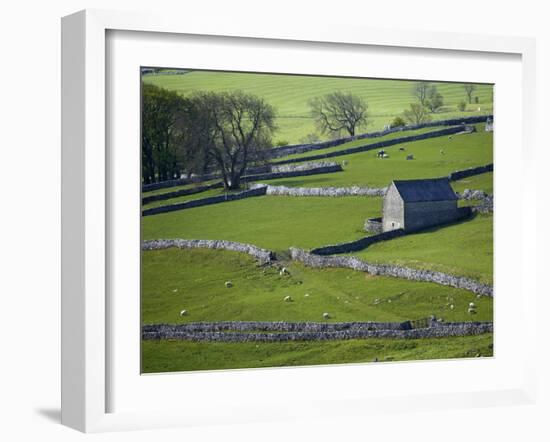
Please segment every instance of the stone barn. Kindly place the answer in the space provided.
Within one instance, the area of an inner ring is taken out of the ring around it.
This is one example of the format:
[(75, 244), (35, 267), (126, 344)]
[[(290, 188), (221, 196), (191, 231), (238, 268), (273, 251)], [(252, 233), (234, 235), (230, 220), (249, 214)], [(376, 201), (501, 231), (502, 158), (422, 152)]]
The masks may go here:
[(458, 199), (447, 178), (439, 178), (437, 179), (429, 179), (393, 181), (389, 187), (383, 202), (382, 228), (383, 232), (399, 229), (403, 229), (407, 232), (419, 230), (425, 228), (456, 221), (470, 214), (470, 208), (457, 208)]

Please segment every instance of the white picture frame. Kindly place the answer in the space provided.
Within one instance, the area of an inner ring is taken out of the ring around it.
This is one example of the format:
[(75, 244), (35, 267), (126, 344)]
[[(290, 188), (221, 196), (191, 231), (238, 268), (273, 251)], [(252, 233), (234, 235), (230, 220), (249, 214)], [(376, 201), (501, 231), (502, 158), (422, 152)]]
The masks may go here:
[[(193, 415), (180, 409), (156, 409), (133, 411), (110, 411), (108, 396), (111, 388), (109, 372), (113, 357), (108, 339), (110, 315), (108, 295), (109, 279), (109, 255), (111, 204), (106, 124), (109, 114), (107, 95), (109, 91), (106, 70), (108, 52), (106, 38), (108, 32), (145, 32), (168, 36), (185, 35), (295, 42), (325, 43), (353, 47), (362, 46), (443, 51), (514, 55), (521, 58), (521, 93), (522, 107), (521, 138), (524, 180), (521, 194), (524, 220), (536, 218), (534, 211), (536, 194), (525, 190), (533, 187), (529, 171), (536, 156), (534, 132), (535, 74), (535, 45), (533, 39), (412, 31), (392, 32), (367, 28), (302, 26), (298, 29), (278, 23), (272, 26), (263, 23), (211, 22), (206, 18), (196, 17), (184, 23), (173, 17), (94, 10), (86, 10), (63, 18), (62, 25), (62, 374), (62, 424), (86, 432), (196, 425), (207, 425), (213, 422), (255, 422), (300, 417), (368, 414), (374, 410), (397, 411), (413, 407), (420, 409), (448, 409), (502, 404), (533, 404), (536, 396), (536, 363), (535, 338), (526, 342), (521, 377), (500, 388), (464, 390), (460, 393), (444, 391), (412, 396), (393, 394), (379, 397), (375, 405), (364, 396), (348, 397), (336, 393), (306, 409), (299, 407), (284, 410), (268, 404), (235, 405), (242, 412), (239, 417), (229, 411), (207, 412), (199, 406)], [(521, 229), (521, 299), (517, 302), (526, 317), (536, 318), (536, 289), (534, 271), (527, 263), (527, 255), (535, 256), (536, 241), (533, 232)], [(281, 370), (252, 371), (256, 381), (279, 377)], [(524, 336), (535, 337), (536, 323), (530, 320), (523, 328)], [(242, 382), (247, 375), (242, 372), (230, 375), (233, 382)], [(285, 377), (301, 376), (299, 371), (283, 370)], [(165, 377), (163, 383), (169, 386), (176, 378)], [(356, 374), (364, 367), (357, 365), (352, 367)], [(420, 371), (419, 365), (411, 364), (411, 370)], [(197, 383), (209, 373), (193, 378)], [(343, 368), (333, 366), (332, 373)], [(225, 382), (218, 375), (216, 382)]]

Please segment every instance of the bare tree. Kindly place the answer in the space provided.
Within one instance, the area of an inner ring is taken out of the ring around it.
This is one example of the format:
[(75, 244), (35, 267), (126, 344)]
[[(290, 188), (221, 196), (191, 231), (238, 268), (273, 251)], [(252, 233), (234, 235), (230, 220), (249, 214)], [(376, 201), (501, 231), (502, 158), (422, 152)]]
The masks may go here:
[(241, 183), (241, 179), (248, 165), (261, 159), (262, 150), (271, 145), (271, 135), (275, 130), (275, 109), (261, 98), (238, 91), (230, 93), (203, 93), (194, 95), (193, 100), (198, 114), (197, 118), (203, 122), (196, 140), (201, 140), (202, 148), (219, 169), (226, 189), (238, 189)]
[(468, 100), (468, 103), (471, 104), (472, 102), (472, 97), (473, 93), (476, 89), (476, 84), (466, 83), (462, 85), (464, 89)]
[(410, 123), (414, 125), (419, 124), (425, 123), (431, 121), (431, 117), (430, 117), (428, 109), (419, 103), (411, 103), (409, 109), (405, 110), (403, 114), (404, 118)]
[(420, 81), (413, 84), (412, 94), (418, 101), (422, 106), (426, 106), (428, 99), (431, 83), (424, 81)]
[(323, 96), (314, 98), (309, 101), (312, 117), (314, 118), (319, 129), (322, 133), (339, 134), (343, 131), (347, 132), (350, 136), (354, 136), (358, 128), (367, 126), (367, 118), (368, 104), (360, 97), (351, 93), (337, 91)]

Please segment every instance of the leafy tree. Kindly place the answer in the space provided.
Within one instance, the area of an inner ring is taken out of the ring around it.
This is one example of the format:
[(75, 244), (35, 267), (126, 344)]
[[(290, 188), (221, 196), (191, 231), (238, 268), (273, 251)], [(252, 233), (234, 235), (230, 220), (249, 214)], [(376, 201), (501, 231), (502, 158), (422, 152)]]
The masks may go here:
[(436, 86), (432, 85), (429, 89), (427, 98), (425, 102), (425, 106), (433, 113), (437, 112), (444, 104), (443, 100), (443, 96), (439, 93)]
[(406, 122), (402, 117), (398, 116), (394, 118), (390, 125), (390, 128), (393, 128), (402, 127), (406, 125)]
[(182, 133), (180, 129), (180, 125), (184, 116), (186, 104), (185, 100), (175, 92), (169, 91), (144, 82), (142, 90), (142, 177), (145, 184), (171, 179), (177, 176), (182, 158), (182, 151), (180, 150)]
[(466, 109), (467, 104), (463, 99), (458, 105), (458, 110), (464, 112)]
[(430, 117), (428, 109), (424, 106), (419, 103), (411, 103), (408, 109), (403, 112), (403, 116), (405, 120), (414, 125), (425, 123), (431, 121), (431, 117)]
[(473, 93), (476, 89), (476, 84), (466, 83), (462, 85), (464, 86), (463, 87), (465, 92), (468, 100), (468, 103), (471, 104), (472, 102), (472, 97)]
[(343, 131), (351, 136), (355, 136), (356, 130), (360, 127), (366, 127), (368, 114), (368, 103), (360, 97), (351, 93), (337, 91), (323, 96), (314, 98), (309, 101), (312, 116), (321, 132), (333, 135), (338, 135)]

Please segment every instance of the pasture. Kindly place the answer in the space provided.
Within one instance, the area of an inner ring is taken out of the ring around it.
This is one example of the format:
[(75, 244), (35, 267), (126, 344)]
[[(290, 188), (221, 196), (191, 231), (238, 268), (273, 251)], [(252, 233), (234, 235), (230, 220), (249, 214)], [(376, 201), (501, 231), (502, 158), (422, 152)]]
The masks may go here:
[(334, 364), (383, 362), (429, 360), (456, 358), (493, 357), (493, 334), (452, 338), (410, 339), (376, 339), (318, 342), (244, 343), (216, 343), (177, 341), (142, 341), (142, 369), (144, 373), (226, 369), (296, 366)]
[[(141, 251), (141, 320), (143, 324), (173, 324), (222, 321), (346, 322), (357, 321), (399, 322), (436, 316), (446, 322), (493, 321), (493, 298), (476, 296), (473, 292), (434, 283), (379, 276), (344, 268), (313, 269), (290, 259), (289, 246), (307, 249), (356, 240), (372, 233), (364, 232), (365, 219), (381, 216), (383, 198), (362, 196), (316, 197), (266, 195), (143, 217), (141, 221), (141, 239), (203, 239), (236, 241), (275, 251), (276, 263), (260, 265), (246, 253), (206, 249), (170, 249)], [(361, 340), (233, 343), (166, 340), (142, 342), (142, 368), (145, 373), (195, 370), (285, 366), (382, 361), (393, 361), (492, 356), (493, 334), (447, 338), (399, 339), (370, 338)], [(199, 90), (222, 91), (242, 90), (260, 96), (278, 109), (275, 142), (295, 143), (316, 131), (306, 102), (313, 97), (338, 90), (350, 91), (368, 100), (370, 116), (369, 125), (360, 132), (380, 130), (414, 101), (411, 93), (413, 82), (407, 81), (191, 71), (183, 75), (145, 75), (142, 80), (186, 95)], [(394, 180), (444, 177), (455, 171), (493, 163), (493, 132), (484, 132), (484, 124), (476, 124), (476, 132), (403, 143), (385, 148), (388, 158), (377, 158), (377, 150), (330, 157), (344, 167), (342, 172), (266, 180), (261, 183), (294, 187), (386, 187)], [(493, 276), (493, 214), (478, 214), (462, 221), (379, 242), (351, 255), (369, 262), (396, 265), (463, 276), (492, 286)], [(461, 84), (436, 83), (446, 105), (432, 118), (443, 119), (492, 113), (492, 85), (479, 85), (474, 93), (480, 104), (469, 105), (466, 112), (457, 112), (457, 104), (466, 98)], [(305, 162), (309, 156), (362, 146), (400, 137), (434, 131), (439, 128), (427, 128), (350, 142), (334, 147), (278, 158), (274, 161), (297, 159)], [(451, 182), (456, 192), (472, 189), (493, 193), (493, 173), (486, 173)], [(224, 194), (224, 189), (211, 189), (204, 192), (148, 203), (144, 209)], [(204, 184), (198, 183), (146, 192), (142, 196), (160, 194)], [(480, 201), (460, 201), (460, 205), (476, 205)], [(280, 266), (286, 267), (290, 274), (280, 274)], [(475, 312), (467, 311), (471, 302), (476, 304)]]
[[(268, 184), (295, 187), (326, 187), (330, 186), (341, 187), (356, 185), (360, 186), (385, 187), (394, 179), (400, 180), (442, 177), (454, 171), (487, 164), (493, 163), (493, 135), (489, 132), (484, 132), (481, 125), (477, 125), (478, 131), (470, 134), (455, 135), (450, 139), (446, 137), (440, 137), (391, 146), (384, 149), (390, 157), (383, 159), (377, 157), (377, 150), (357, 153), (330, 158), (330, 161), (335, 161), (341, 164), (345, 161), (344, 171), (339, 173), (288, 178), (283, 178), (265, 181)], [(406, 160), (407, 156), (413, 154), (414, 160)]]
[[(194, 91), (230, 91), (241, 90), (261, 97), (276, 108), (278, 130), (273, 141), (288, 144), (297, 143), (310, 134), (318, 132), (309, 114), (308, 99), (336, 91), (352, 92), (364, 98), (369, 106), (369, 123), (361, 132), (378, 131), (400, 114), (415, 100), (411, 93), (414, 82), (403, 80), (389, 80), (354, 78), (348, 78), (226, 72), (198, 71), (190, 71), (182, 75), (144, 75), (142, 81), (184, 94), (188, 94)], [(492, 113), (492, 85), (478, 85), (474, 95), (479, 98), (479, 104), (468, 105), (465, 112), (457, 111), (457, 105), (466, 98), (462, 85), (458, 83), (434, 83), (443, 96), (445, 105), (432, 119), (439, 120), (464, 116), (483, 115)]]
[[(479, 299), (470, 292), (430, 283), (416, 282), (370, 275), (345, 269), (310, 269), (298, 263), (288, 263), (290, 275), (282, 276), (273, 267), (261, 267), (249, 256), (233, 252), (214, 250), (169, 250), (142, 252), (143, 278), (141, 306), (143, 323), (175, 323), (205, 321), (321, 321), (323, 311), (331, 312), (331, 322), (352, 321), (399, 321), (423, 318), (433, 314), (448, 321), (472, 321), (472, 316), (468, 311), (468, 302), (475, 302), (478, 307), (474, 320), (492, 320), (492, 300), (488, 297)], [(384, 340), (282, 343), (245, 343), (235, 344), (176, 342), (143, 342), (143, 363), (146, 372), (181, 370), (293, 365), (371, 361), (376, 357), (381, 361), (474, 356), (479, 353), (489, 357), (490, 335), (436, 340)], [(183, 317), (178, 316), (181, 309), (187, 309), (189, 313)], [(224, 283), (229, 279), (234, 287), (226, 288)], [(293, 302), (284, 302), (283, 298), (289, 294)]]
[(263, 196), (145, 217), (142, 218), (142, 240), (166, 238), (209, 239), (222, 239), (253, 244), (270, 250), (283, 251), (292, 246), (303, 248), (313, 248), (332, 243), (350, 241), (364, 236), (363, 226), (365, 218), (379, 216), (382, 200), (378, 198), (351, 196), (339, 198), (322, 197), (302, 198), (282, 196)]

